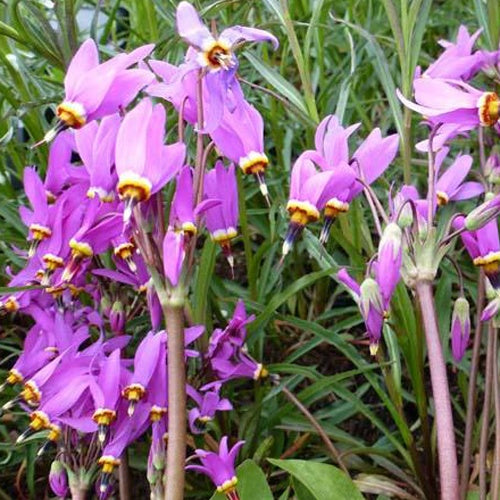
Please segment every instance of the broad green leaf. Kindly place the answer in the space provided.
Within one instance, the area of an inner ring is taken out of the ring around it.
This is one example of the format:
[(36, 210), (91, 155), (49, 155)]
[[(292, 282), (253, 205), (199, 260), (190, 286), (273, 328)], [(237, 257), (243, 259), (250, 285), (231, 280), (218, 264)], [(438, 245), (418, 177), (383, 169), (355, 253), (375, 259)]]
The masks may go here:
[(334, 498), (337, 500), (362, 500), (363, 497), (351, 479), (342, 471), (336, 467), (326, 464), (317, 462), (301, 460), (286, 460), (268, 459), (272, 464), (290, 473), (293, 477), (297, 479), (306, 487), (316, 500), (324, 500), (330, 498)]
[[(273, 500), (273, 495), (267, 483), (266, 477), (264, 473), (254, 461), (248, 459), (238, 466), (236, 470), (238, 479), (237, 490), (239, 494), (240, 500)], [(211, 500), (223, 500), (227, 497), (220, 493), (216, 493), (211, 498)]]

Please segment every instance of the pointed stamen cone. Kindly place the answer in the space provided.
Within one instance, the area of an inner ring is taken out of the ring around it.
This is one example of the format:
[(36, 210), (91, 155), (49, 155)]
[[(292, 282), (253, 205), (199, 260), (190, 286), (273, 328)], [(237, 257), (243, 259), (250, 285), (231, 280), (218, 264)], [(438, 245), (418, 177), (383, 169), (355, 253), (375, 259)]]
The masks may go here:
[(54, 441), (48, 440), (47, 440), (38, 451), (36, 457), (39, 458), (43, 456), (51, 447), (56, 446)]
[(107, 426), (103, 424), (99, 424), (98, 427), (98, 439), (101, 446), (103, 445), (106, 438), (108, 426)]
[(282, 254), (284, 258), (290, 251), (295, 241), (302, 232), (304, 226), (299, 224), (293, 223), (293, 222), (289, 224), (288, 228), (282, 248)]
[(334, 219), (333, 217), (325, 217), (324, 223), (321, 232), (319, 240), (322, 245), (326, 244), (329, 238), (332, 225), (333, 225)]
[(123, 221), (125, 226), (127, 226), (130, 222), (131, 217), (133, 212), (133, 210), (137, 204), (137, 200), (134, 198), (129, 197), (131, 198), (126, 198), (124, 204)]
[(54, 127), (47, 132), (41, 140), (37, 142), (30, 146), (30, 149), (34, 149), (44, 144), (48, 144), (62, 131), (69, 127), (62, 121), (58, 121)]
[(28, 257), (31, 258), (35, 255), (37, 248), (39, 244), (40, 240), (36, 239), (35, 239), (31, 241), (30, 246), (28, 252)]
[(109, 486), (111, 475), (110, 473), (102, 473), (99, 490), (100, 494), (100, 498), (104, 498)]
[(21, 397), (19, 395), (11, 400), (5, 403), (1, 408), (2, 411), (8, 411), (20, 401), (21, 401)]
[(20, 434), (16, 440), (16, 444), (20, 444), (22, 442), (27, 438), (32, 435), (37, 431), (30, 427), (29, 427), (21, 434)]
[(125, 260), (131, 272), (134, 273), (137, 271), (137, 267), (135, 263), (132, 258), (133, 257), (127, 257)]
[(135, 411), (135, 409), (137, 401), (133, 400), (130, 400), (129, 403), (127, 410), (127, 413), (129, 417), (132, 417)]
[(271, 207), (271, 203), (270, 201), (269, 194), (264, 174), (261, 172), (259, 172), (254, 174), (254, 175), (258, 182), (261, 193), (264, 197), (269, 208)]

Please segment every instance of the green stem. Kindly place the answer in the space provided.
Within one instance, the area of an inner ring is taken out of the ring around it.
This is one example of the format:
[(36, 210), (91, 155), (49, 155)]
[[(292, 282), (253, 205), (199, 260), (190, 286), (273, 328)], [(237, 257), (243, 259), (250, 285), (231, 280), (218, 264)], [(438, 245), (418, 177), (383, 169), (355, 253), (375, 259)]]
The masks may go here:
[(493, 366), (493, 350), (495, 330), (489, 324), (488, 335), (488, 342), (486, 354), (486, 362), (485, 387), (480, 439), (479, 460), (479, 494), (481, 500), (486, 500), (487, 496), (487, 460), (489, 433), (490, 410), (492, 390)]

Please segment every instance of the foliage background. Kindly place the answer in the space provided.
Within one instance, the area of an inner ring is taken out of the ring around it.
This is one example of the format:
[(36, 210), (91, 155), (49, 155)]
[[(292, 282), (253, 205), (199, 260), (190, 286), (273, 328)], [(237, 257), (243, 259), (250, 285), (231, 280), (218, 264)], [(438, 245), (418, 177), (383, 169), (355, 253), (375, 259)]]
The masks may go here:
[[(386, 349), (377, 360), (369, 358), (357, 309), (331, 277), (340, 263), (360, 273), (375, 248), (366, 204), (357, 199), (348, 215), (336, 221), (326, 255), (322, 253), (315, 237), (308, 230), (278, 273), (276, 267), (287, 222), (285, 210), (291, 164), (301, 151), (312, 146), (315, 126), (324, 115), (336, 112), (345, 125), (360, 121), (361, 125), (351, 147), (377, 125), (384, 133), (401, 132), (402, 149), (391, 170), (376, 186), (380, 194), (394, 182), (401, 185), (405, 171), (417, 183), (425, 181), (425, 158), (414, 155), (411, 145), (425, 134), (410, 113), (402, 110), (393, 93), (397, 86), (408, 93), (416, 63), (426, 67), (439, 52), (438, 39), (453, 39), (460, 24), (484, 30), (480, 43), (490, 49), (498, 45), (500, 9), (496, 1), (417, 0), (396, 2), (372, 0), (268, 0), (194, 2), (206, 20), (214, 19), (220, 27), (236, 24), (258, 26), (273, 32), (281, 40), (279, 51), (247, 46), (240, 55), (240, 74), (259, 89), (244, 84), (245, 93), (265, 117), (267, 153), (271, 160), (269, 182), (273, 205), (268, 211), (252, 182), (242, 181), (246, 199), (241, 221), (242, 235), (236, 245), (237, 277), (231, 281), (223, 259), (208, 239), (199, 253), (202, 264), (193, 286), (192, 319), (212, 327), (225, 321), (240, 296), (257, 318), (250, 328), (249, 346), (256, 359), (263, 359), (311, 411), (329, 436), (343, 452), (348, 467), (361, 486), (365, 475), (384, 475), (388, 491), (413, 483), (412, 494), (417, 495), (429, 470), (419, 477), (410, 450), (422, 449), (422, 441), (431, 438), (432, 429), (422, 428), (417, 417), (433, 413), (427, 397), (421, 326), (405, 289), (399, 288), (393, 328), (385, 332)], [(50, 126), (55, 104), (61, 99), (64, 69), (78, 45), (90, 35), (97, 39), (104, 55), (154, 41), (157, 45), (154, 57), (180, 63), (185, 49), (174, 30), (175, 0), (38, 1), (4, 0), (0, 2), (0, 270), (0, 286), (8, 282), (7, 266), (16, 271), (23, 264), (14, 247), (26, 248), (26, 231), (16, 211), (23, 201), (22, 174), (24, 166), (34, 164), (44, 172), (47, 148), (29, 149)], [(305, 458), (329, 461), (328, 454), (305, 417), (280, 394), (280, 388), (263, 385), (235, 385), (231, 394), (237, 410), (221, 417), (214, 430), (247, 440), (240, 459), (253, 458), (267, 473), (276, 496), (285, 491), (290, 480), (265, 460), (269, 457)], [(33, 498), (46, 488), (47, 457), (35, 462), (36, 442), (14, 447), (15, 437), (28, 422), (22, 411), (0, 417), (0, 498), (22, 495)], [(0, 316), (0, 379), (22, 346), (25, 318)], [(437, 308), (440, 313), (440, 328), (446, 346), (453, 297), (457, 288), (451, 266), (445, 262), (436, 287)], [(468, 357), (451, 369), (458, 442), (462, 438)], [(209, 483), (188, 475), (193, 497), (206, 498), (212, 493)], [(148, 447), (145, 441), (130, 458), (132, 470), (144, 471)], [(139, 316), (127, 326), (137, 339), (143, 335), (146, 322)], [(473, 297), (476, 290), (468, 279), (466, 292)], [(0, 405), (13, 395), (7, 391), (0, 395)], [(475, 146), (465, 143), (460, 146), (476, 155)], [(466, 278), (474, 275), (464, 260)], [(453, 364), (446, 348), (450, 368)]]

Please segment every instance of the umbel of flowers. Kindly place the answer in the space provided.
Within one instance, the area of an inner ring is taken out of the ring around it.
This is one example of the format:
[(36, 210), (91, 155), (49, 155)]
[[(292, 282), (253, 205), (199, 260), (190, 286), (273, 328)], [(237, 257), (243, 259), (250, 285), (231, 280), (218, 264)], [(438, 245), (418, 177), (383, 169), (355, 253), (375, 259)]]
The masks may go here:
[[(0, 312), (27, 315), (34, 321), (25, 338), (23, 351), (10, 370), (2, 388), (12, 385), (17, 395), (2, 408), (19, 407), (29, 415), (29, 425), (17, 441), (43, 430), (46, 441), (39, 451), (58, 450), (48, 478), (55, 495), (82, 498), (96, 484), (101, 499), (110, 496), (127, 447), (147, 433), (151, 436), (147, 473), (152, 498), (183, 499), (186, 462), (186, 420), (192, 434), (218, 433), (212, 421), (238, 403), (224, 396), (227, 385), (238, 379), (265, 380), (269, 372), (246, 348), (247, 325), (253, 321), (240, 299), (226, 325), (207, 333), (204, 325), (190, 324), (184, 310), (197, 257), (197, 239), (208, 233), (233, 268), (232, 242), (238, 235), (239, 199), (236, 172), (256, 178), (263, 203), (273, 203), (264, 175), (271, 165), (264, 149), (264, 125), (258, 110), (247, 101), (237, 77), (239, 66), (236, 50), (245, 42), (269, 42), (275, 50), (279, 42), (270, 32), (235, 25), (216, 35), (205, 26), (191, 4), (181, 1), (176, 14), (178, 35), (189, 45), (184, 62), (178, 66), (153, 59), (154, 45), (147, 45), (100, 62), (96, 44), (89, 39), (80, 46), (65, 73), (64, 96), (56, 108), (57, 122), (41, 141), (50, 143), (49, 160), (43, 177), (31, 166), (24, 170), (24, 186), (29, 206), (20, 207), (20, 215), (29, 232), (29, 249), (22, 254), (26, 264), (10, 280), (9, 287), (30, 287), (0, 297)], [(425, 198), (411, 184), (392, 190), (384, 204), (372, 186), (396, 158), (399, 138), (374, 128), (355, 150), (348, 141), (360, 124), (344, 127), (335, 115), (327, 115), (317, 127), (314, 148), (301, 153), (291, 168), (290, 195), (285, 207), (290, 219), (282, 249), (284, 260), (304, 230), (323, 219), (318, 242), (326, 244), (336, 217), (348, 216), (351, 202), (363, 194), (370, 207), (379, 239), (377, 251), (368, 260), (363, 279), (356, 279), (346, 267), (336, 270), (336, 279), (350, 292), (365, 323), (370, 355), (379, 356), (384, 330), (392, 328), (392, 303), (397, 286), (408, 285), (422, 309), (435, 406), (442, 499), (459, 498), (454, 428), (443, 354), (436, 323), (432, 285), (442, 259), (459, 234), (475, 265), (484, 270), (490, 301), (481, 319), (497, 322), (500, 309), (500, 247), (496, 218), (499, 212), (498, 161), (482, 165), (483, 183), (465, 180), (474, 163), (471, 155), (459, 154), (447, 159), (453, 139), (482, 127), (498, 128), (499, 98), (492, 90), (475, 88), (469, 82), (481, 70), (497, 63), (498, 55), (472, 51), (471, 39), (462, 27), (457, 44), (449, 43), (441, 57), (414, 80), (415, 102), (398, 94), (403, 103), (424, 116), (431, 133), (416, 149), (428, 153), (429, 184)], [(187, 468), (207, 475), (219, 492), (232, 500), (238, 499), (236, 459), (243, 442), (219, 434), (217, 447), (195, 450)], [(452, 353), (457, 362), (466, 354), (470, 332), (469, 303), (462, 288), (455, 302), (451, 328)], [(435, 227), (444, 205), (484, 196), (484, 202), (468, 214), (454, 214), (442, 234)], [(150, 317), (146, 333), (131, 339), (129, 323), (141, 313)], [(175, 112), (181, 125), (178, 139), (166, 141), (167, 114)], [(182, 131), (190, 125), (197, 140), (193, 157)], [(164, 189), (173, 191), (166, 222)], [(197, 374), (186, 380), (186, 366), (194, 367)]]

